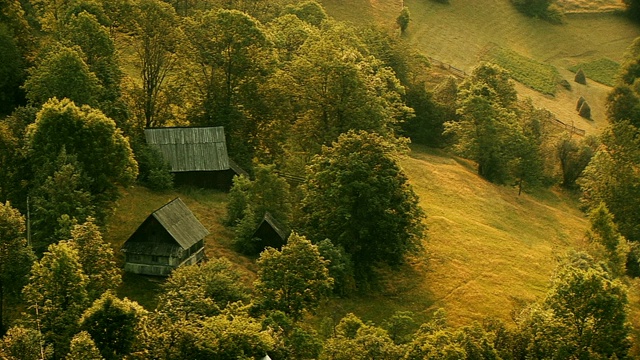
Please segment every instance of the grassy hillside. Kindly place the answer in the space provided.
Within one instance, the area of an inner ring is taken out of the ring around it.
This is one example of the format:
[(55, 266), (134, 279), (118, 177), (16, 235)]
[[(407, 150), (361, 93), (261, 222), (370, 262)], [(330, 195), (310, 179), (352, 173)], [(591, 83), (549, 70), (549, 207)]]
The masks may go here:
[[(610, 10), (621, 9), (621, 2), (617, 0), (561, 0), (560, 5), (569, 12), (564, 25), (553, 25), (542, 20), (527, 17), (517, 12), (508, 0), (485, 0), (469, 1), (451, 0), (449, 5), (427, 0), (408, 0), (403, 3), (410, 8), (411, 22), (405, 36), (407, 40), (425, 54), (469, 72), (492, 45), (518, 55), (511, 58), (527, 59), (555, 67), (562, 78), (567, 80), (574, 86), (570, 92), (558, 86), (554, 96), (546, 95), (523, 86), (520, 95), (531, 97), (537, 106), (547, 108), (563, 121), (583, 129), (592, 134), (597, 133), (606, 123), (604, 100), (609, 88), (592, 80), (586, 87), (573, 82), (574, 74), (567, 70), (573, 66), (607, 58), (618, 63), (622, 61), (625, 50), (640, 33), (640, 28), (625, 17)], [(323, 4), (332, 17), (357, 24), (375, 23), (392, 29), (403, 2), (396, 0), (355, 0), (346, 2), (338, 0), (322, 0)], [(575, 110), (575, 102), (583, 95), (591, 105), (593, 121), (582, 119)]]
[[(426, 319), (438, 306), (446, 309), (453, 324), (464, 324), (492, 315), (508, 320), (512, 310), (543, 295), (556, 262), (555, 258), (575, 246), (580, 246), (587, 222), (570, 197), (553, 191), (542, 191), (533, 195), (517, 196), (517, 189), (492, 185), (478, 177), (472, 164), (451, 156), (416, 146), (411, 154), (402, 160), (402, 164), (421, 199), (421, 205), (428, 215), (429, 237), (425, 240), (426, 256), (416, 256), (398, 272), (387, 270), (382, 272), (381, 290), (376, 295), (331, 301), (320, 313), (319, 318), (331, 315), (340, 317), (348, 312), (354, 312), (365, 318), (379, 322), (397, 310), (411, 310), (421, 319)], [(246, 270), (247, 284), (252, 282), (255, 269), (251, 260), (231, 250), (231, 232), (222, 226), (225, 210), (226, 194), (210, 191), (186, 191), (157, 194), (140, 187), (126, 189), (108, 226), (106, 238), (118, 249), (149, 213), (177, 196), (182, 198), (211, 233), (206, 239), (206, 252), (209, 257), (226, 256)], [(158, 290), (158, 279), (129, 276), (121, 293), (152, 307)]]

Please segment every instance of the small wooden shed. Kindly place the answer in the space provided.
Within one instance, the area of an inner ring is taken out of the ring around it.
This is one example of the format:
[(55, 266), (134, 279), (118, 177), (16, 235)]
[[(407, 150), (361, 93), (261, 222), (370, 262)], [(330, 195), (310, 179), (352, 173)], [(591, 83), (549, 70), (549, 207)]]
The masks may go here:
[(220, 189), (225, 191), (230, 189), (232, 185), (232, 179), (234, 175), (247, 174), (228, 156), (225, 135), (223, 127), (171, 127), (167, 128), (151, 128), (145, 129), (145, 136), (147, 144), (157, 149), (169, 164), (176, 184)]
[(262, 220), (258, 226), (252, 237), (254, 239), (259, 239), (258, 242), (261, 249), (268, 247), (272, 247), (278, 249), (285, 245), (291, 232), (287, 229), (276, 219), (268, 212), (266, 212)]
[(146, 219), (123, 245), (122, 250), (125, 254), (125, 271), (140, 274), (166, 276), (174, 269), (183, 265), (194, 264), (204, 259), (204, 237), (209, 233), (180, 198), (176, 198), (152, 213)]

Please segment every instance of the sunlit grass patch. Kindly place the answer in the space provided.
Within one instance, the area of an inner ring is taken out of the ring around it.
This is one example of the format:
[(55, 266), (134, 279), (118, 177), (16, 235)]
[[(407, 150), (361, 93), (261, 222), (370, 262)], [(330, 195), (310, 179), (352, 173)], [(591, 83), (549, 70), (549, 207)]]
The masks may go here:
[(620, 64), (608, 58), (601, 58), (599, 59), (582, 63), (570, 67), (569, 70), (575, 73), (580, 69), (582, 69), (586, 76), (588, 78), (603, 84), (610, 86), (615, 86), (616, 78), (620, 68)]

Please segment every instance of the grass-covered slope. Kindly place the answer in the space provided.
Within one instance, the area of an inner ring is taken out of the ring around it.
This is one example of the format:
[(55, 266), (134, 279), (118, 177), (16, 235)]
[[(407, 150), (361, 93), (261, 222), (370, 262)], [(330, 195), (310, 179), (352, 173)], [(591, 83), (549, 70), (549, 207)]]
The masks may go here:
[[(573, 199), (563, 194), (548, 190), (518, 196), (516, 188), (493, 185), (477, 176), (473, 164), (426, 148), (414, 147), (411, 155), (402, 159), (401, 163), (421, 200), (421, 205), (427, 213), (428, 237), (424, 242), (427, 254), (409, 259), (409, 263), (398, 271), (383, 270), (380, 289), (367, 295), (332, 301), (318, 314), (320, 318), (327, 316), (340, 317), (349, 311), (379, 323), (397, 310), (411, 310), (421, 319), (426, 319), (438, 306), (446, 309), (452, 324), (465, 324), (488, 317), (496, 317), (508, 320), (512, 311), (544, 294), (557, 257), (575, 246), (581, 247), (587, 223)], [(248, 284), (252, 283), (255, 267), (251, 260), (234, 252), (231, 246), (232, 233), (221, 224), (225, 214), (226, 194), (209, 191), (186, 191), (157, 194), (140, 187), (125, 189), (107, 229), (106, 238), (118, 249), (149, 213), (179, 195), (211, 233), (206, 239), (206, 252), (209, 257), (225, 256), (246, 270)], [(128, 276), (120, 293), (153, 308), (158, 290), (157, 282), (147, 277)]]
[(425, 243), (430, 258), (422, 287), (429, 290), (435, 307), (445, 307), (452, 323), (461, 324), (491, 316), (508, 319), (512, 311), (544, 294), (558, 257), (573, 247), (581, 247), (588, 222), (577, 208), (573, 199), (564, 194), (549, 190), (518, 196), (516, 188), (492, 185), (478, 176), (473, 165), (450, 156), (434, 153), (426, 149), (414, 147), (412, 154), (402, 162), (428, 216), (429, 238)]

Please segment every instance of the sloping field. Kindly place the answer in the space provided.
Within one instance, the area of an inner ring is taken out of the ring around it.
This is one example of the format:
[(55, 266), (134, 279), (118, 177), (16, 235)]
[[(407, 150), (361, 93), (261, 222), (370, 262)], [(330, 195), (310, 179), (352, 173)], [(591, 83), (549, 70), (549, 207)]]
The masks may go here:
[(346, 313), (353, 312), (365, 319), (379, 324), (398, 310), (413, 312), (419, 320), (427, 319), (437, 308), (445, 308), (451, 325), (466, 325), (492, 317), (510, 322), (512, 314), (545, 295), (558, 258), (570, 250), (583, 248), (588, 221), (578, 209), (576, 201), (566, 194), (549, 190), (518, 196), (517, 188), (492, 185), (478, 176), (472, 163), (426, 148), (412, 145), (412, 153), (400, 161), (420, 199), (421, 205), (427, 213), (428, 237), (424, 242), (426, 253), (424, 257), (417, 257), (397, 272), (387, 271), (383, 273), (383, 288), (380, 292), (360, 297), (331, 301), (319, 316), (339, 318)]
[(511, 312), (543, 295), (546, 291), (557, 258), (573, 247), (583, 247), (583, 239), (588, 223), (583, 214), (576, 209), (574, 200), (564, 194), (546, 190), (532, 195), (524, 194), (519, 197), (515, 188), (493, 185), (480, 178), (472, 165), (447, 155), (435, 154), (426, 149), (415, 147), (413, 153), (402, 164), (421, 199), (421, 204), (428, 215), (429, 237), (426, 246), (430, 258), (423, 286), (429, 289), (435, 307), (444, 307), (452, 324), (465, 324), (491, 316), (509, 320)]

